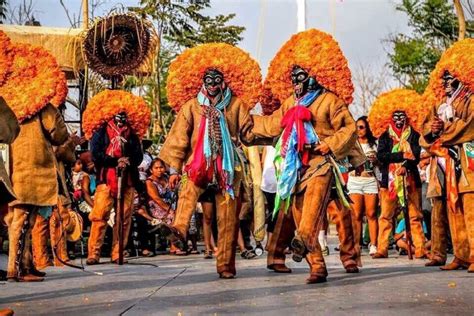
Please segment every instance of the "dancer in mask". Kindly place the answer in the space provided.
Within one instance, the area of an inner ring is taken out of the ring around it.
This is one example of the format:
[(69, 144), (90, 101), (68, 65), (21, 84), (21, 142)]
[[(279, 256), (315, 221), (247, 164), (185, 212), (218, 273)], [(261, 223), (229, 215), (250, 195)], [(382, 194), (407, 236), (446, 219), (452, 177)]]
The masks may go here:
[[(356, 142), (355, 123), (347, 108), (352, 101), (353, 86), (346, 60), (336, 41), (330, 35), (314, 29), (295, 34), (280, 50), (271, 62), (268, 74), (267, 81), (273, 93), (282, 103), (281, 107), (270, 116), (253, 116), (253, 126), (246, 127), (243, 132), (249, 145), (265, 142), (271, 143), (277, 136), (275, 164), (277, 179), (277, 193), (275, 201), (274, 216), (279, 216), (269, 245), (268, 268), (281, 273), (292, 272), (285, 264), (285, 249), (291, 239), (294, 261), (300, 261), (305, 257), (310, 266), (310, 276), (307, 280), (308, 284), (326, 282), (327, 270), (318, 240), (318, 234), (330, 200), (338, 198), (345, 210), (342, 217), (343, 227), (351, 227), (350, 207), (341, 173), (349, 166), (341, 161), (346, 159)], [(351, 254), (343, 264), (348, 272), (358, 272), (351, 231), (346, 241), (352, 250)], [(362, 164), (365, 159), (360, 151), (361, 160), (354, 165)]]
[[(86, 263), (91, 266), (99, 263), (101, 251), (110, 215), (113, 208), (117, 211), (114, 220), (111, 259), (112, 263), (119, 263), (120, 252), (128, 238), (131, 222), (133, 198), (139, 180), (138, 167), (143, 158), (140, 139), (144, 134), (150, 122), (150, 112), (143, 99), (121, 90), (107, 90), (98, 94), (91, 99), (84, 114), (84, 130), (90, 141), (91, 150), (97, 173), (98, 184), (95, 192), (94, 205), (89, 216), (92, 223), (88, 246), (88, 257)], [(123, 220), (120, 224), (119, 217), (122, 217), (119, 211), (123, 212)]]
[[(432, 221), (432, 240), (431, 259), (426, 266), (439, 266), (443, 270), (468, 269), (468, 272), (474, 273), (474, 120), (473, 100), (474, 84), (474, 79), (472, 75), (474, 68), (474, 58), (472, 52), (474, 45), (474, 39), (468, 39), (457, 42), (444, 53), (431, 75), (429, 85), (425, 92), (426, 102), (429, 112), (424, 122), (421, 141), (421, 145), (434, 156), (431, 161), (428, 195), (433, 200)], [(446, 266), (447, 230), (448, 221), (454, 250), (454, 260)]]
[(369, 121), (376, 137), (380, 136), (377, 151), (377, 158), (380, 163), (380, 169), (382, 176), (380, 184), (381, 214), (379, 218), (379, 228), (377, 252), (371, 257), (378, 259), (388, 257), (389, 238), (393, 227), (393, 221), (399, 207), (407, 207), (412, 237), (415, 248), (415, 258), (426, 258), (424, 238), (422, 227), (421, 190), (421, 182), (418, 167), (421, 149), (419, 143), (420, 117), (423, 113), (422, 108), (422, 97), (412, 90), (402, 89), (394, 89), (394, 90), (381, 94), (374, 103), (369, 114)]
[(170, 183), (172, 188), (177, 186), (181, 174), (183, 174), (174, 224), (170, 225), (163, 224), (160, 230), (179, 248), (184, 249), (186, 245), (186, 235), (191, 217), (201, 194), (207, 190), (214, 190), (217, 213), (218, 237), (217, 271), (221, 279), (233, 279), (236, 273), (235, 256), (238, 228), (237, 200), (241, 193), (241, 183), (243, 179), (242, 159), (236, 149), (240, 131), (245, 122), (249, 119), (249, 110), (257, 101), (261, 79), (259, 66), (249, 55), (238, 48), (227, 44), (205, 44), (184, 51), (171, 65), (167, 85), (168, 98), (172, 106), (179, 112), (159, 156), (170, 168)]

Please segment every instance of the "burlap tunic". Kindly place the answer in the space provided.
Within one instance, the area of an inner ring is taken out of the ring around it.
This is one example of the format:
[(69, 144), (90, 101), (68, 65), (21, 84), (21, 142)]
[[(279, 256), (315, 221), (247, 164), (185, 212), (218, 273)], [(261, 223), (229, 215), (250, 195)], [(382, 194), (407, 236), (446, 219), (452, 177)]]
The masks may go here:
[(57, 164), (52, 145), (59, 146), (63, 144), (68, 138), (68, 133), (64, 122), (58, 110), (53, 106), (49, 104), (32, 118), (23, 122), (21, 125), (20, 134), (11, 147), (11, 167), (12, 173), (11, 177), (14, 190), (17, 196), (17, 200), (11, 203), (10, 206), (22, 204), (40, 206), (53, 206), (57, 204), (58, 200), (58, 191)]
[[(317, 98), (308, 108), (312, 114), (312, 124), (319, 138), (328, 145), (332, 153), (337, 160), (351, 156), (351, 163), (355, 166), (361, 165), (366, 159), (360, 147), (356, 146), (357, 135), (355, 132), (355, 122), (343, 101), (331, 92), (326, 92)], [(291, 95), (282, 105), (282, 106), (269, 117), (264, 117), (254, 116), (254, 126), (251, 133), (257, 138), (271, 138), (280, 136), (283, 131), (281, 121), (284, 115), (290, 108), (294, 106), (295, 100)], [(330, 170), (331, 164), (325, 163), (326, 159), (323, 155), (311, 152), (309, 160), (309, 168), (303, 173), (297, 189), (298, 192), (305, 188), (307, 180), (313, 177), (324, 175)], [(255, 142), (255, 140), (248, 139), (248, 143)]]
[[(12, 110), (8, 107), (6, 103), (2, 97), (0, 97), (0, 143), (11, 144), (18, 135), (20, 130), (18, 122), (15, 115)], [(9, 202), (15, 198), (12, 186), (8, 175), (5, 168), (3, 159), (0, 158), (0, 204)]]

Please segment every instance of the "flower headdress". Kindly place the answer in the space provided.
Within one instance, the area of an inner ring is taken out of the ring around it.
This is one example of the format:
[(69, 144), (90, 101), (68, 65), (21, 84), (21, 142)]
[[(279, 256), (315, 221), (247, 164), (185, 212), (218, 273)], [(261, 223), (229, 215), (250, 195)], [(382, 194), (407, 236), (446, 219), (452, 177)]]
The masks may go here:
[(239, 48), (226, 43), (211, 43), (197, 46), (186, 50), (175, 59), (170, 65), (166, 88), (169, 103), (175, 111), (179, 111), (180, 107), (186, 102), (196, 97), (202, 85), (202, 79), (207, 69), (212, 68), (216, 69), (223, 73), (225, 81), (232, 91), (234, 95), (240, 98), (251, 108), (258, 102), (261, 86), (262, 79), (259, 65), (250, 55)]
[(9, 72), (10, 72), (13, 60), (13, 56), (11, 53), (11, 45), (9, 37), (2, 31), (0, 29), (0, 85), (1, 87), (4, 83)]
[(417, 132), (421, 132), (421, 126), (426, 113), (423, 109), (423, 97), (413, 90), (399, 88), (380, 94), (371, 107), (368, 117), (370, 127), (375, 137), (380, 137), (387, 129), (392, 119), (392, 114), (396, 111), (402, 111), (406, 112), (410, 124)]
[(41, 47), (34, 46), (26, 44), (16, 43), (11, 45), (12, 49), (13, 61), (10, 72), (5, 83), (0, 88), (0, 93), (4, 98), (9, 106), (16, 115), (20, 123), (25, 120), (33, 116), (46, 106), (56, 94), (56, 90), (61, 79), (62, 72), (59, 67), (55, 58), (46, 50)]
[(332, 36), (324, 32), (315, 29), (311, 29), (306, 31), (295, 34), (282, 46), (271, 62), (268, 72), (267, 79), (273, 93), (282, 103), (293, 93), (293, 89), (290, 78), (290, 74), (294, 65), (298, 65), (307, 71), (312, 76), (325, 88), (335, 94), (340, 98), (348, 105), (354, 100), (352, 96), (354, 89), (351, 78), (351, 74), (347, 61), (338, 44)]
[(93, 133), (120, 112), (126, 112), (131, 127), (136, 134), (141, 138), (145, 135), (150, 123), (151, 116), (150, 111), (143, 98), (122, 90), (104, 90), (93, 97), (89, 102), (83, 116), (83, 128), (86, 138), (90, 139)]
[(64, 103), (66, 99), (68, 93), (68, 89), (66, 76), (64, 72), (61, 71), (61, 73), (59, 76), (59, 81), (56, 88), (56, 92), (54, 96), (51, 100), (50, 103), (56, 107), (58, 107)]
[(447, 71), (453, 76), (459, 80), (472, 92), (474, 92), (474, 39), (469, 38), (459, 41), (454, 44), (444, 52), (430, 76), (429, 84), (424, 93), (426, 105), (430, 106), (441, 103), (445, 96), (442, 75)]
[(275, 96), (272, 92), (267, 80), (265, 80), (263, 85), (262, 92), (260, 98), (260, 102), (263, 112), (264, 115), (269, 115), (271, 114), (281, 106), (281, 103)]

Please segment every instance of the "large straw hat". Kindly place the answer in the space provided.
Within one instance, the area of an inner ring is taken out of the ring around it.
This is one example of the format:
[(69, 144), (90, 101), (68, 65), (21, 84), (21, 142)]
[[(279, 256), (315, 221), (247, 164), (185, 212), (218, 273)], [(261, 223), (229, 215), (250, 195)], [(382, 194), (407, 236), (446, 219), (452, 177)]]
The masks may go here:
[(69, 228), (67, 232), (67, 240), (71, 242), (75, 242), (77, 241), (81, 238), (83, 229), (83, 220), (81, 216), (76, 212), (71, 210), (69, 210), (70, 221)]

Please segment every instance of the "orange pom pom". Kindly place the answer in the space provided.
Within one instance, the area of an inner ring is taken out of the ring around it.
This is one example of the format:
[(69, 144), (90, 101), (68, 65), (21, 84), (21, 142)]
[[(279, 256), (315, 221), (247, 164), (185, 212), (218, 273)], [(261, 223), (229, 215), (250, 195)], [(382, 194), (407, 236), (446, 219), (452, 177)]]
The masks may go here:
[(407, 89), (395, 89), (379, 95), (371, 107), (368, 117), (370, 127), (375, 137), (380, 137), (388, 128), (392, 119), (392, 114), (396, 111), (402, 111), (406, 112), (410, 124), (417, 132), (421, 132), (423, 120), (427, 113), (423, 105), (423, 98), (416, 91)]
[(275, 97), (271, 90), (271, 89), (268, 84), (268, 81), (265, 81), (263, 85), (262, 93), (260, 97), (260, 103), (262, 107), (263, 113), (265, 115), (269, 115), (271, 114), (281, 106), (281, 102)]
[(451, 75), (452, 75), (459, 80), (473, 92), (474, 92), (474, 39), (471, 38), (456, 42), (444, 52), (430, 76), (429, 84), (424, 93), (425, 101), (427, 106), (433, 106), (441, 103), (445, 97), (445, 94), (442, 77), (445, 71), (449, 71)]
[(11, 67), (11, 72), (6, 81), (0, 88), (0, 93), (14, 112), (20, 122), (31, 117), (37, 113), (49, 103), (56, 93), (56, 90), (61, 79), (61, 71), (54, 56), (41, 47), (18, 43), (12, 45), (13, 63)]
[(243, 102), (251, 108), (258, 102), (261, 86), (262, 79), (259, 65), (250, 55), (239, 48), (225, 43), (211, 43), (197, 46), (186, 50), (175, 59), (170, 65), (166, 88), (169, 103), (174, 110), (178, 111), (183, 104), (196, 97), (203, 83), (203, 77), (207, 69), (214, 68), (223, 73), (225, 82), (230, 88), (235, 96), (241, 98)]
[(145, 135), (150, 124), (151, 114), (150, 110), (143, 99), (128, 92), (120, 90), (106, 90), (99, 93), (89, 100), (89, 102), (83, 115), (83, 128), (86, 139), (91, 139), (93, 133), (117, 114), (126, 111), (130, 125), (134, 132), (141, 138)]
[(13, 56), (11, 53), (11, 43), (9, 38), (4, 32), (0, 30), (0, 86), (2, 86), (6, 80), (7, 76), (11, 70), (11, 68), (13, 61)]
[(334, 93), (348, 105), (353, 101), (352, 95), (354, 91), (350, 70), (347, 61), (338, 44), (331, 35), (315, 29), (311, 29), (306, 31), (295, 34), (282, 46), (271, 62), (268, 72), (267, 79), (273, 93), (282, 103), (294, 92), (290, 78), (291, 70), (294, 65), (298, 65), (307, 71), (312, 76), (326, 89)]
[(60, 79), (56, 88), (56, 92), (54, 97), (51, 99), (50, 103), (56, 107), (58, 107), (65, 102), (68, 93), (68, 89), (66, 76), (64, 72), (61, 71), (60, 75)]

